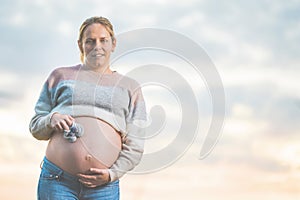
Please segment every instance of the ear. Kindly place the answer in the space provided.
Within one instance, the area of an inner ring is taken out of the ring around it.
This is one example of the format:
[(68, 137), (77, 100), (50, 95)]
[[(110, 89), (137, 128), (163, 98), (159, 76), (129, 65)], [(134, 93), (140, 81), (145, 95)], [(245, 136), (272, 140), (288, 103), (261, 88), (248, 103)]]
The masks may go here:
[(112, 51), (113, 53), (116, 47), (116, 44), (117, 42), (115, 37), (112, 42)]
[(83, 47), (81, 41), (77, 40), (79, 41), (77, 41), (78, 45), (79, 48), (81, 53), (83, 54)]

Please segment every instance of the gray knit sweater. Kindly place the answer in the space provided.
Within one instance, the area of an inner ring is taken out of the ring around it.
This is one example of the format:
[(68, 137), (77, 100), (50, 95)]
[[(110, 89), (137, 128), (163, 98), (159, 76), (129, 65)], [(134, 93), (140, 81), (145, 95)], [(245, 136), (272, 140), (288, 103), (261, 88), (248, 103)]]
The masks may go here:
[(85, 69), (82, 65), (57, 68), (52, 72), (43, 86), (40, 96), (35, 107), (35, 114), (31, 120), (30, 125), (30, 131), (35, 138), (39, 140), (50, 140), (53, 130), (50, 125), (50, 120), (53, 113), (57, 112), (70, 115), (74, 117), (87, 116), (98, 118), (104, 120), (120, 132), (122, 139), (122, 149), (116, 162), (111, 166), (109, 170), (111, 181), (117, 180), (127, 172), (133, 169), (139, 162), (143, 153), (143, 140), (144, 130), (141, 125), (146, 121), (146, 114), (145, 105), (140, 87), (138, 83), (132, 79), (115, 72), (111, 74), (99, 74), (90, 70)]

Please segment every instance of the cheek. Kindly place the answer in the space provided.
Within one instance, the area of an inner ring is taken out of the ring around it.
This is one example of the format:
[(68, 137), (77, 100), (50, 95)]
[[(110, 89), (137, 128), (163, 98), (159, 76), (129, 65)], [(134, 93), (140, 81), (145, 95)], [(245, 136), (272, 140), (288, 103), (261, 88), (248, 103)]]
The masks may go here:
[(113, 48), (113, 46), (111, 45), (106, 46), (108, 47), (104, 47), (104, 50), (108, 53), (112, 52)]
[(92, 48), (92, 47), (85, 45), (83, 45), (83, 54), (86, 55), (91, 52)]

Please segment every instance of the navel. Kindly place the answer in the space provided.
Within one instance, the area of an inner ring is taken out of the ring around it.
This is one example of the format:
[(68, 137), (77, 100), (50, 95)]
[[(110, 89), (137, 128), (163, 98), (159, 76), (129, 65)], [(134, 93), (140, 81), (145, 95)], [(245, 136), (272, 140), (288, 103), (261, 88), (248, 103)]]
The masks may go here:
[(92, 157), (92, 156), (88, 154), (88, 156), (87, 154), (85, 158), (87, 161), (91, 161)]

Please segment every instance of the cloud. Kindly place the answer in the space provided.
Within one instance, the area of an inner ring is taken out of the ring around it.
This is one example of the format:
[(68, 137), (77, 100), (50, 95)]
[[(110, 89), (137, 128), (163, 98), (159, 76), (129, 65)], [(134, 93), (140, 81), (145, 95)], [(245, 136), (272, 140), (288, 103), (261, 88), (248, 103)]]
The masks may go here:
[[(281, 1), (238, 2), (231, 1), (224, 3), (219, 2), (217, 7), (215, 1), (182, 1), (144, 2), (134, 3), (130, 1), (106, 4), (100, 1), (46, 1), (33, 0), (25, 2), (19, 1), (3, 1), (3, 17), (0, 24), (3, 36), (0, 40), (1, 44), (0, 52), (3, 57), (1, 62), (2, 66), (6, 66), (11, 70), (16, 70), (20, 73), (48, 72), (53, 66), (65, 65), (79, 61), (78, 51), (76, 43), (78, 29), (82, 21), (89, 16), (100, 15), (109, 17), (115, 26), (117, 33), (135, 28), (148, 27), (154, 27), (171, 29), (187, 35), (205, 47), (218, 65), (224, 67), (259, 66), (263, 67), (274, 66), (279, 67), (285, 63), (289, 67), (299, 59), (296, 32), (295, 33), (296, 20), (299, 16), (296, 11), (300, 4), (295, 1), (290, 1), (286, 4)], [(116, 9), (118, 9), (118, 15), (115, 15)]]
[[(209, 53), (219, 66), (228, 68), (235, 67), (243, 67), (254, 66), (279, 68), (283, 66), (294, 69), (296, 67), (292, 65), (297, 59), (299, 62), (299, 47), (296, 45), (299, 38), (294, 38), (292, 42), (284, 36), (286, 31), (295, 30), (295, 24), (297, 26), (300, 16), (295, 11), (300, 9), (299, 3), (293, 2), (285, 3), (278, 1), (258, 1), (246, 2), (226, 1), (226, 3), (222, 3), (214, 1), (204, 1), (186, 14), (185, 18), (190, 17), (190, 21), (195, 23), (189, 23), (189, 26), (185, 26), (187, 35), (191, 36), (197, 41), (205, 46)], [(182, 24), (180, 19), (178, 25)]]
[[(297, 39), (296, 34), (291, 32), (299, 16), (296, 11), (300, 5), (295, 0), (285, 4), (281, 1), (237, 2), (219, 2), (217, 7), (215, 1), (190, 1), (186, 2), (176, 1), (171, 3), (167, 1), (159, 2), (149, 2), (133, 3), (136, 1), (130, 1), (106, 4), (100, 1), (90, 1), (86, 2), (80, 1), (46, 1), (32, 0), (27, 2), (19, 1), (4, 1), (2, 10), (3, 16), (0, 25), (2, 32), (0, 52), (1, 58), (1, 68), (16, 74), (24, 74), (24, 79), (29, 79), (33, 76), (42, 74), (45, 78), (54, 67), (79, 62), (79, 51), (76, 44), (78, 27), (85, 18), (97, 14), (107, 16), (111, 19), (115, 26), (116, 30), (121, 32), (133, 28), (138, 28), (148, 26), (171, 29), (187, 35), (204, 47), (222, 72), (221, 75), (227, 84), (245, 86), (254, 82), (272, 79), (272, 81), (282, 80), (280, 86), (284, 92), (289, 87), (295, 88), (298, 82), (293, 71), (286, 73), (281, 70), (273, 70), (287, 61), (287, 67), (293, 69), (299, 64), (299, 56), (295, 48), (298, 48), (297, 42), (287, 45), (280, 38), (285, 35), (293, 40)], [(119, 7), (126, 8), (118, 10), (118, 15), (113, 14)], [(239, 94), (235, 94), (235, 98), (243, 94), (242, 88)], [(290, 81), (292, 76), (293, 83), (284, 81), (287, 77)], [(277, 51), (284, 51), (284, 55), (279, 55)], [(284, 73), (284, 77), (278, 78)]]
[[(281, 120), (288, 120), (291, 126), (296, 124), (292, 120), (292, 116), (297, 115), (297, 103), (291, 105), (290, 101), (297, 102), (298, 71), (294, 68), (299, 64), (297, 26), (299, 5), (298, 1), (290, 1), (286, 3), (279, 1), (264, 1), (244, 2), (228, 1), (224, 2), (208, 1), (171, 1), (146, 1), (140, 2), (132, 1), (104, 4), (100, 1), (41, 1), (37, 0), (25, 1), (12, 1), (5, 0), (1, 9), (3, 16), (0, 22), (2, 32), (0, 52), (1, 58), (1, 70), (21, 75), (17, 78), (24, 80), (17, 83), (12, 83), (7, 85), (20, 85), (35, 76), (46, 78), (50, 71), (55, 67), (79, 62), (79, 53), (76, 43), (79, 26), (85, 18), (95, 15), (101, 15), (109, 17), (114, 25), (117, 33), (136, 28), (149, 27), (167, 28), (186, 35), (203, 46), (216, 64), (225, 83), (228, 103), (229, 116), (236, 112), (237, 105), (241, 105), (255, 113), (261, 119), (271, 122), (277, 122)], [(7, 92), (7, 86), (1, 86), (2, 99), (17, 99), (16, 92)], [(278, 119), (271, 117), (280, 112)], [(285, 71), (280, 68), (284, 63)], [(202, 110), (207, 109), (207, 102)], [(118, 8), (118, 15), (114, 14)]]
[(300, 127), (298, 122), (300, 118), (300, 109), (299, 107), (300, 101), (298, 97), (293, 97), (281, 95), (276, 92), (276, 87), (268, 86), (253, 86), (250, 88), (240, 87), (230, 88), (226, 89), (227, 97), (227, 107), (228, 115), (234, 117), (234, 113), (236, 106), (241, 104), (246, 107), (250, 108), (252, 113), (256, 113), (249, 118), (262, 120), (268, 123), (270, 128), (269, 133), (270, 131), (273, 135), (275, 132), (284, 137), (292, 133), (295, 134)]
[[(216, 65), (225, 87), (227, 117), (222, 135), (214, 150), (204, 161), (198, 161), (201, 146), (209, 125), (212, 112), (210, 98), (205, 89), (205, 84), (196, 75), (192, 76), (182, 73), (188, 66), (171, 57), (155, 56), (146, 51), (144, 57), (137, 54), (128, 57), (123, 63), (129, 69), (142, 64), (156, 63), (176, 67), (176, 71), (184, 76), (195, 90), (200, 110), (200, 124), (198, 137), (192, 148), (194, 148), (192, 162), (185, 163), (185, 168), (180, 167), (186, 176), (186, 170), (194, 170), (208, 180), (211, 187), (207, 194), (214, 194), (217, 185), (221, 191), (229, 188), (233, 196), (239, 188), (241, 198), (245, 197), (245, 190), (261, 198), (262, 187), (274, 192), (283, 181), (297, 192), (297, 178), (289, 179), (299, 174), (299, 123), (300, 114), (299, 71), (300, 58), (299, 54), (300, 32), (300, 2), (296, 0), (285, 2), (280, 0), (244, 1), (219, 1), (213, 0), (165, 1), (124, 1), (105, 3), (99, 0), (55, 1), (30, 0), (26, 1), (15, 1), (3, 0), (0, 9), (2, 16), (0, 20), (1, 35), (0, 57), (0, 104), (3, 105), (0, 110), (1, 128), (0, 143), (4, 150), (0, 154), (0, 161), (13, 161), (17, 158), (27, 159), (35, 149), (42, 153), (37, 157), (31, 155), (31, 160), (39, 160), (43, 154), (44, 144), (37, 141), (21, 138), (20, 135), (28, 134), (28, 124), (41, 88), (44, 81), (53, 68), (63, 65), (71, 65), (79, 62), (79, 51), (76, 43), (79, 26), (89, 16), (100, 15), (108, 17), (114, 25), (116, 34), (137, 28), (154, 27), (172, 30), (185, 35), (203, 47)], [(147, 93), (152, 104), (163, 101), (166, 111), (174, 111), (168, 113), (168, 132), (148, 141), (148, 151), (160, 150), (170, 143), (176, 136), (179, 121), (181, 113), (177, 110), (172, 110), (172, 106), (178, 106), (175, 100), (167, 95), (160, 96), (159, 90), (149, 87)], [(178, 91), (184, 91), (185, 87), (173, 77), (167, 77), (174, 82)], [(193, 177), (197, 189), (201, 183), (198, 175)], [(229, 179), (231, 180), (230, 187), (226, 187)], [(181, 41), (170, 41), (174, 44)], [(116, 68), (121, 71), (122, 65)], [(195, 107), (187, 106), (188, 110)], [(291, 190), (285, 188), (288, 194)], [(157, 35), (158, 43), (161, 38)], [(248, 195), (249, 200), (253, 197)]]

